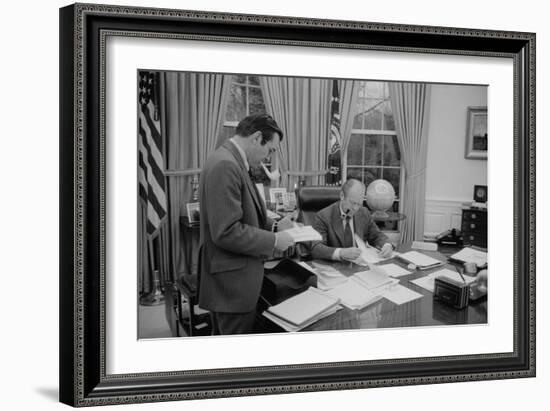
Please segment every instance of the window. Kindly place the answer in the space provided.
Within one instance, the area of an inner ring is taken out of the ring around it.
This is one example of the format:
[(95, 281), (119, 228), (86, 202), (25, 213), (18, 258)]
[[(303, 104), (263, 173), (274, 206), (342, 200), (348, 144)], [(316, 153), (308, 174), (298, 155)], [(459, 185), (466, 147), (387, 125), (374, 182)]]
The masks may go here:
[[(235, 129), (241, 119), (249, 115), (259, 113), (265, 113), (266, 110), (258, 76), (244, 75), (234, 75), (231, 87), (230, 94), (225, 119), (218, 141), (220, 145), (228, 138), (232, 137), (235, 133)], [(254, 182), (269, 186), (271, 182), (261, 167), (251, 167)], [(268, 159), (263, 162), (270, 169), (271, 164)]]
[[(387, 82), (378, 82), (366, 81), (361, 83), (359, 91), (352, 133), (347, 151), (347, 161), (346, 172), (347, 178), (355, 178), (363, 182), (367, 187), (374, 179), (384, 179), (390, 182), (395, 189), (396, 197), (392, 210), (397, 212), (399, 208), (399, 203), (401, 183), (401, 161), (400, 154), (389, 96), (389, 90)], [(397, 222), (385, 224), (382, 228), (386, 230), (397, 230)]]
[(253, 114), (266, 112), (265, 106), (261, 90), (258, 76), (238, 75), (234, 75), (224, 122), (223, 127), (219, 141), (225, 141), (225, 139), (233, 136), (237, 125), (240, 120), (249, 115)]

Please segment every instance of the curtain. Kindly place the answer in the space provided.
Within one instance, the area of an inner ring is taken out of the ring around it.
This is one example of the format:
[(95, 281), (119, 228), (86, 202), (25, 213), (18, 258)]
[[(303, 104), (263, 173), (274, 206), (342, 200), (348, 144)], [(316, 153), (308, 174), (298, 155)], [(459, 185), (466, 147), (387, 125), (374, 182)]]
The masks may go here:
[[(231, 75), (165, 72), (160, 74), (160, 110), (162, 134), (165, 148), (164, 157), (166, 170), (185, 170), (200, 169), (208, 156), (214, 148), (223, 123), (231, 85)], [(155, 241), (155, 262), (161, 273), (161, 280), (174, 280), (191, 265), (186, 259), (180, 222), (180, 215), (186, 215), (186, 203), (190, 202), (192, 197), (191, 175), (167, 176), (168, 217)], [(146, 245), (140, 248), (140, 252), (146, 256), (140, 256), (141, 276), (142, 284), (140, 289), (148, 291), (151, 275), (148, 260), (146, 237), (142, 234), (142, 243)]]
[(402, 190), (401, 199), (403, 206), (403, 212), (407, 218), (402, 222), (401, 242), (407, 242), (423, 239), (424, 225), (426, 167), (430, 94), (431, 90), (430, 85), (417, 83), (389, 83), (390, 97), (400, 151), (405, 173), (405, 185)]
[[(285, 134), (283, 141), (279, 147), (279, 154), (281, 170), (283, 177), (283, 184), (288, 190), (292, 190), (299, 180), (297, 176), (288, 176), (287, 172), (296, 173), (310, 171), (323, 170), (327, 168), (328, 146), (328, 139), (330, 131), (330, 115), (331, 81), (322, 79), (270, 77), (261, 76), (260, 82), (267, 112), (273, 117)], [(320, 178), (314, 178), (313, 184), (321, 184), (324, 180), (324, 176)]]
[(356, 106), (358, 93), (360, 82), (355, 80), (338, 80), (338, 86), (340, 93), (340, 132), (342, 141), (341, 144), (342, 147), (340, 153), (341, 153), (342, 181), (346, 180), (347, 150), (351, 137), (351, 133), (355, 116), (357, 113)]

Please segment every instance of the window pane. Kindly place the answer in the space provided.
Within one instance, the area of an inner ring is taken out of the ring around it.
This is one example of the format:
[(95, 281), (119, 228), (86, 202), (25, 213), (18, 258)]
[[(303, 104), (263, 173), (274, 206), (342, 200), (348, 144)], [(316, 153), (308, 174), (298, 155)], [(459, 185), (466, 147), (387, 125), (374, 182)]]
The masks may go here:
[(248, 76), (240, 74), (242, 75), (235, 75), (233, 79), (233, 83), (234, 82), (242, 84), (246, 84), (246, 77)]
[(391, 136), (385, 135), (387, 136), (379, 136), (385, 139), (384, 144), (384, 161), (383, 165), (388, 166), (400, 166), (400, 152), (399, 150), (397, 136)]
[(392, 184), (396, 194), (396, 197), (399, 197), (400, 193), (400, 189), (399, 185), (400, 179), (400, 169), (387, 169), (387, 168), (383, 170), (383, 178)]
[(239, 121), (246, 116), (246, 87), (242, 86), (232, 85), (227, 109), (226, 120), (229, 121)]
[(235, 133), (235, 127), (229, 126), (223, 126), (220, 131), (220, 133), (217, 141), (216, 148), (220, 146), (229, 138), (233, 137)]
[(382, 165), (382, 137), (375, 135), (364, 135), (364, 161), (363, 165), (368, 165), (373, 166), (378, 165)]
[(367, 97), (372, 98), (383, 98), (384, 96), (384, 89), (385, 83), (383, 82), (372, 82), (370, 81), (366, 83), (367, 95)]
[(368, 130), (382, 130), (382, 120), (383, 116), (381, 110), (380, 112), (379, 107), (377, 108), (372, 109), (366, 114), (365, 119), (365, 123), (364, 128)]
[(386, 100), (380, 107), (383, 115), (384, 129), (385, 130), (395, 130), (395, 126), (392, 112), (391, 107), (390, 101)]
[(260, 88), (253, 87), (249, 87), (249, 114), (265, 113), (266, 111), (263, 99)]
[(249, 84), (254, 85), (255, 85), (259, 86), (260, 84), (259, 77), (257, 76), (248, 76)]
[(355, 165), (363, 165), (362, 158), (363, 136), (355, 134), (351, 136), (350, 142), (348, 146), (347, 153), (348, 165), (352, 166)]
[(381, 178), (381, 169), (379, 168), (365, 168), (367, 169), (363, 169), (362, 175), (363, 181), (366, 187), (373, 181)]
[(353, 178), (357, 179), (361, 181), (362, 181), (362, 169), (360, 168), (353, 168), (349, 167), (348, 169), (347, 167), (347, 174), (346, 179)]
[(354, 122), (352, 128), (355, 129), (363, 129), (364, 107), (363, 101), (359, 98), (356, 104), (356, 112), (359, 114), (356, 114), (354, 118)]

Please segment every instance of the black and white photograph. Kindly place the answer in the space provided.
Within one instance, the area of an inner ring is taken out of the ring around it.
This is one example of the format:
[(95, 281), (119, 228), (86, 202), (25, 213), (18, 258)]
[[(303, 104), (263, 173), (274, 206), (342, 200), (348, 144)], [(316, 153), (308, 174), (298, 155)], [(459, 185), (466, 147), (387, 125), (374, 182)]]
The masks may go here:
[[(135, 5), (60, 4), (59, 17), (59, 232), (59, 349), (59, 401), (72, 406), (114, 405), (183, 400), (232, 408), (229, 397), (256, 396), (274, 406), (305, 394), (303, 405), (315, 408), (334, 391), (342, 391), (330, 410), (348, 402), (402, 408), (414, 403), (430, 409), (454, 398), (484, 398), (475, 404), (487, 409), (497, 388), (511, 387), (508, 397), (519, 406), (522, 384), (532, 392), (536, 373), (535, 296), (535, 55), (538, 23), (508, 19), (503, 26), (485, 5), (449, 13), (399, 1), (390, 8), (346, 3), (298, 9), (281, 4), (213, 7), (209, 0), (189, 10), (168, 0), (156, 7), (137, 1)], [(358, 402), (352, 399), (362, 388), (375, 388)], [(9, 93), (15, 104), (21, 93)]]
[[(488, 233), (488, 203), (479, 201), (478, 187), (487, 187), (487, 111), (488, 87), (484, 84), (455, 84), (359, 79), (271, 76), (243, 73), (159, 71), (141, 69), (136, 74), (138, 133), (137, 137), (138, 231), (138, 339), (303, 332), (351, 332), (359, 330), (422, 327), (482, 326), (488, 323), (489, 276)], [(471, 150), (485, 153), (485, 158), (464, 156), (464, 130), (468, 128)]]

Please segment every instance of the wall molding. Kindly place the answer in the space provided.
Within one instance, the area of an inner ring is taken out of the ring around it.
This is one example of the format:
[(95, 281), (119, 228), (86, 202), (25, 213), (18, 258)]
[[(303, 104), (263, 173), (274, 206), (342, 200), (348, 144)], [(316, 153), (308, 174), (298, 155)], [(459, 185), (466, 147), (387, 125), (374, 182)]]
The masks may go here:
[(464, 203), (471, 203), (472, 199), (451, 199), (431, 198), (426, 200), (425, 207), (424, 230), (424, 236), (429, 238), (434, 236), (447, 229), (456, 228), (460, 229), (461, 225), (462, 211)]

